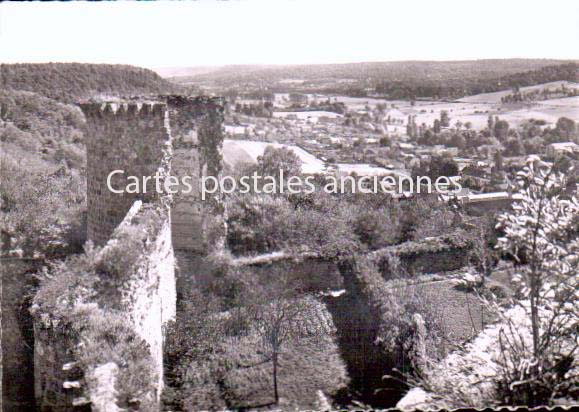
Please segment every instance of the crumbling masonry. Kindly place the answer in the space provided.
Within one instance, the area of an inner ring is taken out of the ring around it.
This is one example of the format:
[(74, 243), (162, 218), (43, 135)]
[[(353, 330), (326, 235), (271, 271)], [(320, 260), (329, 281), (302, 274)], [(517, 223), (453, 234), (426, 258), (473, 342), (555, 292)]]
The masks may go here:
[[(99, 317), (115, 320), (121, 314), (129, 329), (128, 334), (145, 342), (152, 369), (149, 380), (142, 388), (145, 393), (130, 406), (142, 410), (157, 410), (163, 383), (162, 370), (163, 327), (175, 316), (176, 299), (175, 252), (203, 255), (224, 245), (225, 236), (224, 209), (219, 195), (201, 202), (197, 190), (188, 195), (159, 193), (154, 190), (154, 179), (149, 180), (151, 186), (139, 193), (112, 193), (107, 187), (107, 178), (112, 170), (125, 171), (113, 177), (111, 186), (121, 189), (127, 186), (126, 176), (154, 176), (157, 172), (162, 178), (191, 176), (194, 189), (202, 175), (220, 176), (222, 164), (221, 158), (223, 106), (220, 98), (163, 96), (151, 101), (125, 101), (80, 104), (86, 119), (88, 239), (102, 248), (95, 259), (93, 271), (100, 274), (99, 265), (118, 259), (126, 265), (100, 283), (97, 295), (87, 299), (80, 290), (76, 302), (58, 302), (58, 308), (40, 304), (33, 308), (35, 336), (35, 392), (39, 409), (43, 411), (71, 411), (76, 410), (117, 411), (121, 402), (116, 396), (115, 382), (122, 378), (115, 360), (100, 359), (94, 364), (87, 364), (79, 354), (89, 339), (83, 335), (83, 324), (92, 322)], [(71, 324), (79, 326), (81, 333), (74, 335), (66, 332)], [(76, 314), (74, 318), (63, 315), (70, 312)], [(84, 313), (90, 307), (90, 316)]]

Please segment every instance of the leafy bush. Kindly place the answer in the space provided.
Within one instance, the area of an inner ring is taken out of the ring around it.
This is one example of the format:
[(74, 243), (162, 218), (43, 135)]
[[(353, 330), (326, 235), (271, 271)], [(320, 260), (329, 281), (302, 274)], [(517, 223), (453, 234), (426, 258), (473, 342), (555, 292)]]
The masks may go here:
[(518, 287), (518, 296), (513, 307), (506, 309), (494, 307), (500, 317), (497, 323), (487, 328), (461, 351), (454, 352), (440, 364), (435, 363), (426, 370), (419, 385), (430, 391), (438, 407), (449, 408), (469, 406), (478, 408), (504, 404), (534, 407), (542, 405), (576, 404), (578, 399), (579, 365), (576, 353), (577, 348), (578, 290), (577, 279), (579, 254), (578, 226), (579, 204), (576, 198), (564, 195), (565, 178), (534, 155), (527, 160), (527, 166), (517, 175), (521, 201), (513, 205), (512, 211), (499, 215), (499, 226), (505, 235), (498, 239), (498, 247), (504, 253), (510, 254), (518, 264), (513, 271), (512, 280)]
[[(186, 399), (185, 389), (191, 379), (189, 370), (191, 364), (203, 361), (215, 351), (219, 342), (224, 337), (224, 325), (217, 319), (212, 319), (221, 307), (218, 302), (209, 295), (196, 290), (185, 299), (184, 306), (178, 313), (177, 321), (168, 323), (166, 331), (166, 337), (164, 349), (164, 378), (167, 386), (163, 393), (163, 403), (175, 410), (184, 410), (184, 403)], [(206, 404), (215, 407), (223, 403), (219, 401), (219, 393), (215, 385), (213, 397), (208, 393), (202, 396), (199, 402), (203, 404), (203, 399), (207, 399)], [(210, 382), (211, 378), (207, 369), (205, 379)]]
[(366, 245), (371, 249), (377, 249), (396, 244), (400, 242), (402, 237), (401, 223), (398, 216), (399, 212), (398, 209), (385, 208), (377, 209), (361, 209), (355, 218), (354, 223), (354, 233), (359, 237), (360, 241)]
[(228, 199), (228, 244), (231, 251), (235, 254), (265, 253), (280, 250), (313, 252), (330, 259), (342, 258), (368, 249), (373, 250), (412, 239), (419, 240), (424, 238), (428, 235), (437, 236), (454, 233), (461, 222), (443, 205), (428, 199), (420, 199), (400, 205), (380, 195), (364, 197), (358, 194), (346, 194), (334, 195), (319, 191), (314, 197), (306, 194), (292, 195), (235, 194)]
[(258, 252), (262, 253), (285, 249), (300, 251), (308, 251), (316, 253), (323, 257), (334, 258), (344, 253), (350, 253), (361, 249), (358, 239), (348, 226), (349, 218), (345, 216), (348, 210), (340, 210), (336, 204), (322, 211), (314, 208), (293, 208), (286, 198), (280, 196), (276, 197), (268, 195), (242, 195), (230, 199), (228, 243), (234, 253)]
[[(530, 352), (532, 347), (532, 330), (530, 320), (522, 307), (516, 306), (503, 312), (500, 321), (488, 327), (462, 349), (451, 354), (442, 361), (429, 362), (429, 366), (414, 384), (427, 390), (432, 397), (432, 401), (422, 407), (437, 407), (447, 409), (470, 407), (481, 408), (503, 405), (572, 404), (577, 402), (577, 384), (579, 377), (579, 368), (576, 361), (571, 361), (566, 357), (547, 358), (541, 365), (526, 361), (531, 358)], [(565, 351), (571, 351), (575, 343), (569, 340), (565, 346)], [(510, 345), (516, 341), (515, 347)]]
[(445, 205), (441, 205), (434, 196), (422, 196), (413, 201), (402, 204), (400, 217), (401, 223), (401, 241), (419, 240), (429, 237), (438, 236), (450, 233), (456, 230), (460, 222), (455, 214)]
[[(517, 176), (522, 200), (513, 206), (513, 211), (499, 216), (499, 225), (506, 234), (498, 240), (498, 246), (503, 252), (511, 254), (517, 262), (526, 262), (525, 266), (518, 266), (513, 275), (513, 281), (517, 286), (520, 299), (517, 303), (527, 317), (524, 321), (529, 323), (532, 339), (530, 343), (515, 335), (503, 334), (500, 341), (501, 353), (499, 384), (502, 398), (510, 404), (522, 404), (533, 406), (552, 403), (558, 398), (577, 397), (576, 387), (578, 362), (575, 352), (577, 348), (577, 325), (579, 301), (578, 287), (579, 259), (579, 202), (575, 196), (565, 198), (563, 191), (566, 185), (565, 176), (533, 156), (527, 160), (527, 165)], [(511, 328), (520, 325), (508, 323)]]

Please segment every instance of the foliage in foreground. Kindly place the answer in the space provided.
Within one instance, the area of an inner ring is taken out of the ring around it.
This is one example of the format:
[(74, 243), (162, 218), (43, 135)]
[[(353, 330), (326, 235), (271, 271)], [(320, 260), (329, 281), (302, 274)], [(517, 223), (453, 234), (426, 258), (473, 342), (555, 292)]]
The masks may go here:
[(498, 222), (505, 234), (499, 241), (498, 246), (501, 251), (511, 254), (519, 265), (515, 267), (512, 280), (518, 287), (518, 298), (513, 307), (506, 309), (496, 308), (501, 314), (498, 323), (490, 326), (461, 351), (453, 353), (441, 363), (434, 362), (419, 378), (418, 385), (429, 391), (427, 404), (453, 408), (466, 406), (481, 407), (492, 405), (523, 405), (532, 406), (562, 404), (576, 404), (579, 399), (579, 363), (577, 358), (579, 318), (579, 290), (577, 282), (579, 275), (579, 245), (578, 228), (579, 204), (575, 197), (563, 197), (562, 190), (565, 186), (564, 176), (555, 172), (536, 157), (531, 157), (524, 169), (518, 176), (522, 201), (513, 206), (512, 212), (501, 215)]
[[(579, 383), (579, 363), (576, 352), (579, 346), (579, 203), (576, 197), (566, 198), (562, 196), (566, 184), (564, 175), (555, 171), (535, 157), (529, 159), (526, 167), (517, 175), (523, 200), (513, 206), (513, 212), (499, 216), (499, 226), (503, 228), (505, 236), (499, 239), (498, 247), (504, 252), (511, 254), (517, 262), (526, 264), (514, 271), (513, 282), (518, 286), (519, 304), (530, 323), (532, 342), (528, 343), (504, 333), (500, 340), (502, 358), (500, 362), (500, 386), (502, 401), (511, 404), (524, 404), (533, 406), (553, 403), (557, 399), (572, 396), (577, 400), (578, 390), (571, 391), (573, 383)], [(513, 327), (509, 321), (508, 326)]]
[[(317, 390), (330, 395), (347, 385), (346, 371), (333, 338), (334, 329), (331, 317), (321, 303), (307, 297), (297, 307), (306, 310), (290, 320), (301, 328), (296, 329), (289, 323), (284, 322), (277, 324), (282, 312), (291, 306), (273, 307), (259, 305), (255, 307), (236, 307), (226, 312), (220, 312), (199, 293), (196, 302), (186, 309), (187, 315), (169, 327), (166, 348), (166, 377), (168, 385), (164, 393), (164, 404), (176, 410), (195, 410), (251, 408), (276, 404), (283, 407), (302, 409), (314, 406), (318, 398)], [(280, 399), (276, 399), (272, 384), (273, 375), (278, 382)], [(270, 339), (279, 332), (288, 338), (285, 342)], [(299, 337), (284, 334), (289, 330), (301, 332)], [(278, 371), (272, 370), (276, 361)]]

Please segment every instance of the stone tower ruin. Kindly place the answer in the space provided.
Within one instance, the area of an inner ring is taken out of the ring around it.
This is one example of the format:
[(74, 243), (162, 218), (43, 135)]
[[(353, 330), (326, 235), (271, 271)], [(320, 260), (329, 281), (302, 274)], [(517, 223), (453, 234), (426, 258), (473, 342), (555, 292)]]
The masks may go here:
[(156, 197), (154, 189), (145, 193), (127, 193), (119, 194), (111, 192), (107, 187), (107, 178), (113, 170), (124, 170), (124, 175), (118, 174), (111, 179), (111, 186), (120, 190), (125, 188), (128, 182), (125, 176), (153, 176), (162, 163), (171, 139), (167, 119), (167, 112), (165, 104), (152, 102), (130, 103), (118, 102), (120, 103), (92, 103), (80, 105), (87, 119), (85, 142), (87, 151), (87, 181), (88, 239), (99, 245), (106, 243), (114, 230), (124, 218), (133, 203), (137, 200), (149, 201)]
[(175, 186), (171, 212), (173, 245), (175, 249), (203, 252), (211, 245), (221, 244), (224, 240), (223, 208), (218, 194), (201, 203), (198, 187), (199, 178), (204, 175), (218, 176), (222, 168), (221, 148), (223, 139), (221, 128), (223, 117), (223, 104), (220, 98), (173, 96), (161, 96), (154, 101), (130, 102), (87, 103), (80, 105), (86, 117), (88, 238), (97, 245), (104, 245), (136, 199), (148, 202), (158, 198), (153, 179), (148, 180), (146, 186), (140, 185), (140, 193), (114, 193), (107, 188), (107, 178), (112, 171), (119, 170), (125, 171), (111, 176), (111, 186), (118, 190), (124, 189), (129, 182), (127, 176), (145, 177), (154, 175), (167, 156), (172, 157), (172, 172), (164, 169), (163, 173), (170, 173), (181, 181), (184, 176), (191, 176), (192, 193), (183, 193), (183, 187)]
[(221, 129), (223, 120), (223, 102), (220, 98), (168, 96), (167, 100), (173, 145), (173, 175), (177, 177), (191, 176), (193, 191), (186, 194), (181, 186), (174, 196), (174, 202), (171, 211), (173, 242), (174, 249), (202, 254), (215, 247), (223, 247), (225, 236), (224, 211), (219, 191), (205, 201), (201, 201), (199, 190), (199, 179), (203, 176), (219, 177), (222, 170), (222, 152), (223, 134)]
[[(202, 202), (197, 189), (188, 194), (157, 192), (155, 178), (150, 178), (143, 186), (143, 177), (159, 176), (159, 181), (166, 182), (172, 176), (180, 181), (189, 175), (193, 189), (204, 175), (219, 177), (222, 167), (221, 157), (223, 108), (221, 99), (204, 97), (161, 96), (153, 100), (135, 100), (81, 104), (86, 120), (88, 239), (101, 247), (90, 256), (82, 270), (102, 278), (91, 294), (85, 294), (85, 287), (73, 287), (66, 291), (72, 299), (36, 299), (31, 311), (34, 324), (34, 390), (37, 405), (41, 411), (63, 411), (89, 410), (103, 412), (122, 410), (117, 406), (125, 401), (117, 396), (115, 385), (118, 379), (131, 380), (133, 360), (116, 358), (132, 342), (140, 348), (140, 359), (147, 363), (138, 387), (130, 387), (139, 397), (129, 400), (132, 410), (158, 410), (163, 386), (163, 350), (166, 326), (176, 315), (176, 257), (183, 256), (178, 268), (190, 261), (189, 256), (200, 258), (225, 243), (224, 209), (219, 193)], [(139, 191), (127, 192), (128, 176), (136, 176), (140, 181)], [(72, 259), (57, 270), (76, 271), (77, 260)], [(115, 193), (108, 189), (107, 181), (111, 172), (123, 170), (110, 179), (110, 187), (123, 193)], [(110, 336), (121, 329), (125, 338), (111, 341)], [(100, 339), (104, 339), (111, 348), (100, 352)], [(200, 270), (196, 263), (192, 263), (196, 273)]]

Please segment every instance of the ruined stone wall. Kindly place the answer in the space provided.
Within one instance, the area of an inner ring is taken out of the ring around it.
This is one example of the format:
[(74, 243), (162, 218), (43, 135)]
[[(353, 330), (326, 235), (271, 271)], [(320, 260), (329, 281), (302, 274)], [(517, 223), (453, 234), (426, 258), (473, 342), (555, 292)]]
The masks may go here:
[(86, 117), (88, 238), (101, 248), (95, 256), (92, 250), (68, 260), (56, 269), (36, 295), (32, 310), (35, 335), (35, 396), (40, 410), (52, 411), (87, 410), (102, 411), (129, 410), (158, 410), (163, 383), (163, 330), (167, 322), (175, 317), (176, 307), (175, 262), (174, 250), (186, 251), (188, 255), (201, 256), (223, 247), (226, 233), (224, 208), (219, 192), (202, 202), (197, 190), (183, 197), (179, 186), (175, 195), (157, 192), (154, 177), (146, 183), (141, 180), (135, 193), (113, 193), (107, 186), (107, 178), (113, 170), (124, 170), (111, 178), (111, 186), (118, 190), (128, 189), (128, 176), (147, 177), (159, 174), (161, 186), (173, 175), (183, 182), (183, 176), (190, 176), (192, 189), (198, 189), (198, 179), (205, 175), (218, 177), (223, 166), (221, 157), (223, 108), (221, 99), (162, 96), (155, 102), (124, 102), (88, 103), (80, 105)]
[[(176, 299), (174, 270), (175, 260), (171, 243), (171, 228), (168, 207), (162, 201), (147, 204), (137, 201), (131, 208), (106, 245), (94, 257), (90, 254), (80, 257), (82, 270), (75, 258), (52, 274), (53, 278), (41, 287), (33, 306), (35, 338), (35, 394), (41, 411), (73, 411), (76, 405), (88, 407), (94, 411), (109, 411), (129, 406), (138, 410), (155, 410), (158, 406), (163, 385), (163, 327), (175, 317)], [(51, 283), (63, 283), (67, 280), (63, 273), (83, 270), (84, 279), (64, 290), (55, 297)], [(114, 390), (105, 391), (100, 383), (104, 378)], [(127, 404), (129, 398), (133, 398), (134, 405)]]
[[(126, 236), (143, 236), (139, 233), (132, 234), (136, 229), (147, 232), (146, 243), (141, 253), (124, 275), (124, 279), (119, 279), (109, 286), (114, 286), (113, 291), (107, 291), (107, 301), (102, 301), (124, 315), (131, 323), (135, 331), (148, 345), (158, 376), (158, 389), (157, 396), (159, 396), (163, 386), (163, 327), (171, 320), (175, 319), (176, 305), (175, 260), (171, 240), (171, 224), (167, 208), (157, 204), (143, 204), (136, 202), (102, 251), (104, 259), (110, 259), (109, 254), (115, 255), (117, 249), (127, 245)], [(160, 217), (160, 221), (147, 221), (151, 217), (144, 217), (153, 209), (157, 209), (153, 214), (155, 220)]]
[(291, 273), (295, 278), (299, 280), (307, 292), (316, 292), (340, 289), (343, 285), (342, 278), (338, 270), (336, 263), (331, 261), (312, 258), (306, 258), (302, 259), (292, 259), (276, 261), (269, 263), (254, 264), (241, 266), (263, 278), (270, 277), (274, 283), (278, 274)]
[[(398, 275), (391, 266), (391, 259), (395, 257), (400, 266), (398, 271), (403, 273), (404, 277), (412, 277), (456, 270), (469, 265), (469, 251), (472, 246), (469, 240), (459, 233), (415, 241), (410, 241), (371, 252), (366, 254), (386, 281)], [(305, 253), (297, 256), (289, 253), (279, 252), (275, 252), (254, 256), (234, 258), (230, 264), (242, 268), (250, 268), (255, 274), (266, 273), (290, 273), (303, 280), (305, 286), (312, 291), (318, 291), (343, 287), (339, 269), (339, 265), (336, 261), (323, 259), (313, 253)], [(212, 276), (210, 268), (199, 270), (202, 265), (200, 256), (199, 260), (189, 266), (189, 271), (196, 271), (208, 277)], [(201, 280), (203, 276), (199, 276), (197, 280)]]
[(460, 269), (469, 264), (469, 251), (472, 246), (471, 242), (460, 233), (456, 233), (417, 241), (410, 241), (373, 252), (371, 255), (379, 270), (386, 280), (397, 276), (396, 270), (391, 267), (391, 258), (395, 257), (398, 261), (401, 271), (406, 276), (412, 277), (422, 274), (431, 274)]
[(112, 193), (107, 187), (107, 177), (113, 170), (125, 170), (124, 175), (117, 174), (113, 177), (111, 186), (119, 190), (126, 188), (128, 183), (127, 176), (153, 176), (163, 162), (170, 144), (170, 135), (167, 120), (167, 111), (165, 103), (153, 102), (138, 103), (134, 102), (90, 103), (80, 105), (87, 120), (85, 134), (87, 154), (87, 198), (88, 220), (88, 239), (99, 245), (103, 245), (109, 238), (114, 230), (122, 220), (135, 200), (149, 201), (155, 198), (154, 181), (148, 181), (147, 193), (130, 193), (120, 194)]
[(78, 378), (82, 376), (77, 370), (71, 370), (66, 367), (75, 361), (74, 348), (78, 343), (57, 326), (53, 327), (49, 324), (49, 318), (45, 317), (46, 324), (41, 327), (39, 323), (35, 323), (34, 364), (35, 373), (34, 386), (34, 393), (39, 411), (52, 411), (56, 412), (72, 410), (75, 404), (75, 399), (81, 399), (84, 395), (84, 390), (79, 387), (65, 387), (65, 382), (76, 382)]

